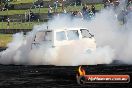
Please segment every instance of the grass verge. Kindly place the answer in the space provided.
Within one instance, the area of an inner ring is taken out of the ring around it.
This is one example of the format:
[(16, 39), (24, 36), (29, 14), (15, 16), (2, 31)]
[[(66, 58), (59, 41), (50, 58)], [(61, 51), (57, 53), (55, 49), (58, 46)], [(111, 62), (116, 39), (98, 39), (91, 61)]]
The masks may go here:
[(0, 34), (0, 47), (7, 47), (7, 44), (12, 41), (12, 35), (10, 34)]
[(8, 27), (7, 22), (0, 22), (0, 29), (32, 29), (34, 25), (37, 25), (43, 23), (41, 22), (23, 22), (25, 23), (19, 22), (10, 22), (9, 26)]

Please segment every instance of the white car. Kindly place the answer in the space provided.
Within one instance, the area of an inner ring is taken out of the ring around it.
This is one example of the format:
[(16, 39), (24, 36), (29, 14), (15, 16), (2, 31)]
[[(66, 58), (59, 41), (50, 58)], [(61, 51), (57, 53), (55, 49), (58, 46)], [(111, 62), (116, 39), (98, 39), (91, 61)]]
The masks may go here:
[(47, 47), (52, 48), (67, 46), (74, 44), (78, 44), (76, 45), (81, 46), (85, 49), (88, 50), (95, 50), (96, 48), (96, 43), (94, 37), (89, 31), (88, 29), (84, 28), (66, 28), (62, 29), (57, 29), (51, 30), (53, 29), (47, 29), (40, 31), (37, 32), (34, 37), (31, 47), (31, 49), (37, 48), (42, 44)]

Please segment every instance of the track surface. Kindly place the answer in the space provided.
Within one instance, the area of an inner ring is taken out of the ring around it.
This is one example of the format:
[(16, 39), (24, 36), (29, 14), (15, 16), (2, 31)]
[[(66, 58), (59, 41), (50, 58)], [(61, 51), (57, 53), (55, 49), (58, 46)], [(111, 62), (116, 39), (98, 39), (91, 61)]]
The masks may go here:
[[(98, 88), (96, 87), (105, 88), (132, 88), (132, 83), (122, 84), (89, 84), (81, 86), (77, 84), (76, 79), (76, 74), (78, 70), (78, 66), (73, 66), (75, 67), (69, 66), (43, 66), (45, 65), (37, 66), (17, 65), (0, 65), (0, 88), (48, 88), (78, 88), (82, 87), (91, 88)], [(83, 66), (86, 71), (87, 74), (126, 74), (130, 75), (131, 78), (132, 76), (132, 65), (92, 65), (90, 66)], [(1, 50), (3, 50), (2, 48)], [(132, 78), (131, 79), (132, 81)]]
[[(105, 88), (118, 88), (116, 87), (125, 88), (130, 88), (132, 87), (132, 83), (124, 84), (89, 84), (82, 86), (78, 85), (76, 82), (76, 74), (78, 67), (70, 67), (72, 66), (67, 67), (61, 66), (62, 67), (56, 66), (29, 66), (11, 65), (0, 65), (0, 88), (6, 87), (19, 88), (45, 88), (49, 87), (56, 88), (68, 88), (75, 87), (73, 88), (84, 87), (90, 87), (94, 88), (98, 87)], [(131, 77), (132, 71), (132, 66), (113, 66), (99, 65), (95, 65), (93, 66), (85, 66), (87, 69), (87, 73), (90, 74), (129, 74)]]

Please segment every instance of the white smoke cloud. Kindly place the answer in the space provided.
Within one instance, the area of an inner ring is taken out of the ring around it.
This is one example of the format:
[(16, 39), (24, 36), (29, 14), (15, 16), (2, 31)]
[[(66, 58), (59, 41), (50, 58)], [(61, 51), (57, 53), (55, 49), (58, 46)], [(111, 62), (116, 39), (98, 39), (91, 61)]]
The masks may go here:
[[(83, 65), (104, 64), (108, 64), (112, 62), (114, 60), (120, 60), (126, 63), (131, 64), (132, 56), (131, 52), (132, 48), (132, 33), (131, 29), (132, 27), (132, 16), (130, 13), (127, 18), (127, 23), (123, 25), (120, 25), (116, 17), (115, 13), (116, 12), (109, 8), (101, 11), (102, 12), (97, 13), (94, 19), (90, 21), (86, 21), (78, 18), (74, 19), (72, 19), (68, 16), (60, 16), (54, 17), (54, 19), (49, 21), (49, 22), (34, 26), (33, 30), (24, 37), (23, 33), (19, 33), (14, 35), (13, 37), (13, 41), (12, 42), (8, 44), (8, 48), (5, 51), (1, 52), (0, 63), (5, 64), (20, 64), (47, 65), (68, 65), (72, 66), (79, 65)], [(62, 48), (61, 47), (55, 48), (49, 48), (47, 44), (47, 47), (42, 44), (40, 48), (31, 50), (31, 46), (32, 40), (34, 37), (34, 35), (37, 31), (46, 29), (48, 24), (48, 29), (57, 29), (69, 27), (85, 27), (89, 29), (95, 36), (97, 47), (96, 51), (90, 52), (83, 52), (83, 47), (84, 46), (79, 43), (73, 43), (71, 46)]]

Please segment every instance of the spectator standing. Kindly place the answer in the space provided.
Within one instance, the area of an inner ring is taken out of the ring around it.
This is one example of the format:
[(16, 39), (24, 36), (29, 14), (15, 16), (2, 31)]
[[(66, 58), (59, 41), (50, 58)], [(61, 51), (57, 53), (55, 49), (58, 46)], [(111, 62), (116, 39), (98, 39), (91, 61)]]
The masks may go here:
[(42, 0), (40, 3), (40, 7), (44, 7), (44, 2)]
[(7, 29), (9, 29), (10, 23), (10, 18), (7, 18)]
[(25, 12), (25, 23), (27, 19), (27, 12)]
[(64, 11), (64, 7), (65, 3), (66, 0), (61, 0), (62, 7), (62, 11)]
[(91, 12), (92, 10), (93, 14), (95, 14), (95, 10), (96, 12), (95, 7), (93, 4), (91, 7)]
[(89, 15), (90, 9), (87, 5), (85, 5), (82, 10), (82, 12), (84, 19), (89, 19)]
[(79, 12), (78, 10), (77, 17), (83, 19), (83, 15), (80, 10)]
[(87, 20), (90, 20), (93, 15), (93, 13), (91, 9), (91, 7), (87, 6), (87, 10), (86, 17)]
[(34, 18), (34, 14), (30, 9), (29, 14), (29, 19), (27, 20), (32, 21)]
[(58, 0), (55, 0), (54, 3), (54, 13), (56, 13), (58, 8)]
[(85, 13), (87, 9), (87, 5), (85, 4), (82, 9), (82, 12)]
[(52, 8), (49, 4), (48, 11), (48, 17), (51, 18), (52, 14)]
[(90, 20), (94, 17), (94, 13), (91, 11), (89, 11), (89, 20)]
[(82, 14), (84, 18), (85, 18), (85, 17), (87, 10), (87, 5), (85, 4), (82, 9)]
[(109, 1), (111, 0), (103, 0), (104, 6), (104, 8), (109, 7), (111, 2)]

